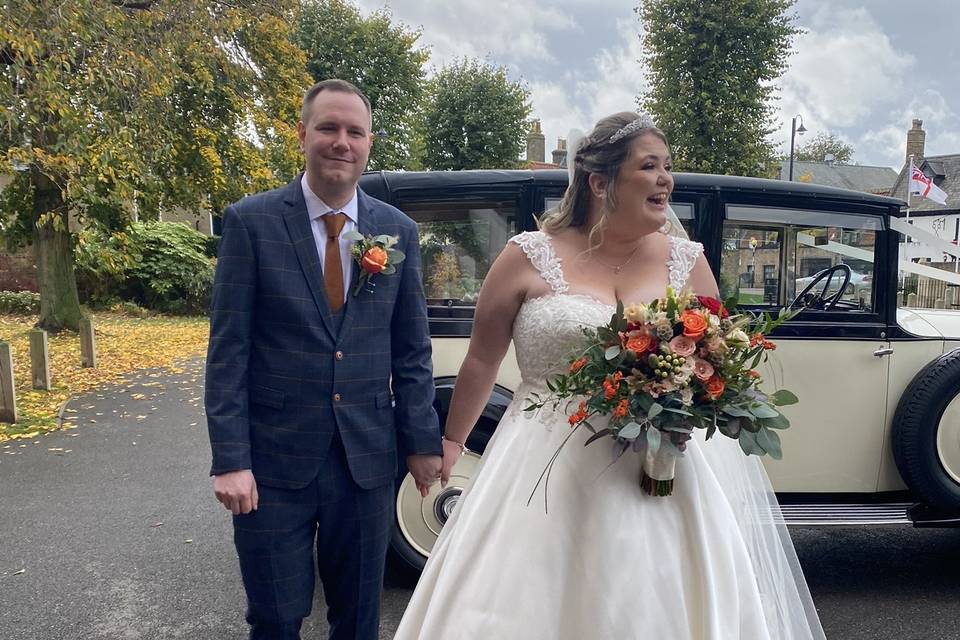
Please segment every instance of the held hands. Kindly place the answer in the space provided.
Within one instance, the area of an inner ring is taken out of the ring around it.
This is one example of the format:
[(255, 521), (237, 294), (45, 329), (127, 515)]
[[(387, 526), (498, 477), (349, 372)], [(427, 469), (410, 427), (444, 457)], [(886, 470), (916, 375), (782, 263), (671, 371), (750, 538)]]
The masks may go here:
[(443, 459), (440, 479), (441, 485), (444, 489), (449, 481), (452, 469), (458, 460), (464, 453), (464, 446), (458, 442), (444, 438), (442, 442), (443, 450)]
[(440, 476), (442, 463), (442, 456), (434, 455), (410, 455), (406, 459), (409, 472), (413, 475), (418, 490), (424, 499), (428, 494), (430, 487), (435, 483)]
[(250, 469), (230, 472), (215, 476), (213, 485), (216, 498), (234, 515), (246, 514), (256, 510), (258, 505), (258, 494), (254, 477)]

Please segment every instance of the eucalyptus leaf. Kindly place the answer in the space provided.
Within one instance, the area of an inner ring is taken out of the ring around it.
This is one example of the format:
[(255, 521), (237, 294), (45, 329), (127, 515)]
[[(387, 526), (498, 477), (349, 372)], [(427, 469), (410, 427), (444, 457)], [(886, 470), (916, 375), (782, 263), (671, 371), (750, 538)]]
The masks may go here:
[(799, 402), (797, 396), (788, 390), (784, 389), (781, 389), (770, 395), (770, 398), (773, 403), (778, 406), (783, 406), (795, 404)]
[(711, 424), (707, 429), (705, 440), (710, 440), (714, 436), (718, 428), (715, 424)]
[(658, 427), (663, 431), (668, 431), (687, 434), (692, 434), (694, 429), (689, 426), (677, 424), (669, 424)]
[(664, 410), (663, 406), (656, 402), (654, 402), (647, 411), (647, 418), (652, 419), (659, 415)]
[(763, 428), (756, 434), (757, 443), (774, 459), (778, 460), (782, 460), (782, 451), (780, 438), (778, 433), (769, 429)]
[(765, 452), (758, 444), (755, 435), (749, 432), (742, 431), (738, 441), (745, 454), (752, 455), (762, 456)]
[(374, 237), (373, 240), (378, 243), (385, 245), (389, 245), (391, 243), (392, 239), (390, 235), (382, 234)]
[(389, 261), (394, 264), (404, 261), (406, 256), (405, 253), (399, 250), (393, 249), (387, 249), (387, 253)]
[(778, 413), (776, 417), (761, 420), (761, 424), (765, 427), (773, 429), (784, 429), (789, 428), (790, 424), (789, 420), (782, 414)]
[(726, 405), (721, 407), (721, 411), (726, 414), (731, 416), (738, 417), (743, 417), (750, 418), (754, 415), (748, 410), (734, 405)]
[(622, 427), (617, 433), (618, 437), (626, 439), (632, 439), (637, 437), (641, 433), (642, 429), (641, 425), (635, 422), (630, 422)]
[(356, 230), (351, 230), (343, 233), (341, 236), (344, 240), (351, 242), (358, 242), (363, 240), (364, 236)]
[(780, 413), (768, 405), (763, 403), (757, 403), (750, 407), (750, 413), (754, 416), (761, 419), (770, 418), (774, 418), (780, 415)]
[(693, 414), (685, 410), (676, 408), (667, 407), (663, 407), (663, 410), (677, 414), (688, 416), (693, 416)]
[(392, 275), (392, 274), (396, 273), (396, 268), (393, 264), (389, 264), (380, 272), (384, 275)]
[(661, 438), (661, 447), (671, 456), (680, 458), (685, 457), (685, 454), (675, 445), (671, 442), (669, 438)]
[(613, 360), (619, 355), (621, 351), (621, 347), (618, 345), (612, 345), (605, 350), (605, 356), (606, 360)]

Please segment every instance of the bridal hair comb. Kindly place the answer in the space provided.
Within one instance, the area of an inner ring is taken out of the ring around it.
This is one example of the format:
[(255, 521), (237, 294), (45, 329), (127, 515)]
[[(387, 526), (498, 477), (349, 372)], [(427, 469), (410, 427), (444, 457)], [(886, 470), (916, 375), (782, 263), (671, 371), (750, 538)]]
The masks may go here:
[(621, 128), (611, 135), (607, 142), (609, 144), (613, 143), (626, 136), (638, 130), (649, 128), (655, 128), (656, 125), (651, 117), (646, 114), (641, 114), (639, 117)]

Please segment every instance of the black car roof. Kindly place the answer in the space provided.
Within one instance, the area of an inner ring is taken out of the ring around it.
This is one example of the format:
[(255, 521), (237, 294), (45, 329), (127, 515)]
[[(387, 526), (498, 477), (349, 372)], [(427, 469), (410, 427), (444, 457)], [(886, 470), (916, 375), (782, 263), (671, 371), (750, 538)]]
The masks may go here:
[[(448, 189), (483, 186), (507, 186), (524, 183), (563, 186), (567, 184), (567, 172), (563, 170), (548, 170), (475, 170), (453, 171), (382, 171), (365, 173), (360, 182), (361, 187), (376, 193), (386, 189), (394, 193), (411, 190), (441, 191)], [(688, 173), (674, 173), (675, 185), (683, 189), (707, 191), (711, 190), (762, 192), (780, 195), (798, 195), (808, 197), (828, 197), (894, 207), (906, 207), (906, 203), (899, 199), (832, 187), (805, 183), (736, 176)]]

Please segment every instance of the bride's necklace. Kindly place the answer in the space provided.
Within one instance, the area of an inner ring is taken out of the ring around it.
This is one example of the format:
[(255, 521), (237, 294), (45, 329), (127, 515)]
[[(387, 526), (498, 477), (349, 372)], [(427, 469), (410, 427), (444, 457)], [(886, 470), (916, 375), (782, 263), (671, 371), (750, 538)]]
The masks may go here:
[(615, 274), (619, 274), (624, 267), (631, 262), (637, 253), (640, 247), (639, 243), (625, 260), (618, 265), (611, 265), (602, 261), (593, 254), (591, 254), (591, 258), (596, 262), (602, 266), (612, 270)]

